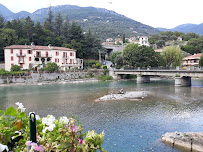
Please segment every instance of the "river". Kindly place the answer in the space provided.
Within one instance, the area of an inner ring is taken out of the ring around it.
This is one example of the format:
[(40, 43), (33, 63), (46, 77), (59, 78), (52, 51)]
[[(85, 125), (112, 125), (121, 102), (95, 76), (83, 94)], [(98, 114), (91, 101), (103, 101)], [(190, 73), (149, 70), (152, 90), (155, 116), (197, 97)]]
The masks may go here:
[[(46, 116), (47, 114), (51, 114), (57, 117), (60, 116), (68, 116), (70, 111), (74, 115), (78, 115), (81, 122), (85, 130), (95, 130), (99, 133), (100, 132), (105, 131), (105, 140), (103, 146), (108, 152), (139, 152), (143, 151), (148, 152), (152, 151), (163, 152), (183, 152), (179, 149), (174, 149), (160, 141), (161, 135), (167, 132), (182, 131), (180, 132), (203, 131), (203, 80), (192, 80), (192, 87), (174, 87), (174, 80), (161, 80), (159, 81), (153, 81), (149, 83), (142, 84), (138, 84), (134, 81), (92, 82), (86, 83), (64, 84), (60, 84), (36, 86), (24, 86), (0, 87), (0, 109), (5, 109), (11, 106), (15, 106), (15, 102), (22, 102), (26, 108), (26, 112), (34, 111), (41, 116)], [(135, 101), (129, 100), (105, 101), (95, 102), (96, 99), (105, 95), (111, 92), (116, 92), (123, 87), (125, 91), (147, 91), (151, 92), (148, 96), (141, 100)]]

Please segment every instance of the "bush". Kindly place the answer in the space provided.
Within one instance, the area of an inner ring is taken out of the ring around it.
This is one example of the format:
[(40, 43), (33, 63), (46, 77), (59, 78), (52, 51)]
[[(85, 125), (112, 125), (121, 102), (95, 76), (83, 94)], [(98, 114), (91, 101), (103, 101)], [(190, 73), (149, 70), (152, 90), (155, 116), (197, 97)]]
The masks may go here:
[(103, 69), (106, 70), (107, 69), (107, 65), (103, 65)]
[(113, 77), (112, 76), (102, 75), (98, 77), (98, 79), (104, 81), (109, 80), (113, 80)]
[(13, 65), (11, 68), (12, 73), (13, 72), (16, 72), (21, 71), (21, 67), (17, 65)]
[(96, 68), (99, 69), (101, 64), (98, 62), (96, 64)]
[(47, 63), (47, 66), (43, 69), (47, 72), (51, 72), (49, 73), (55, 72), (59, 70), (59, 66), (55, 63)]

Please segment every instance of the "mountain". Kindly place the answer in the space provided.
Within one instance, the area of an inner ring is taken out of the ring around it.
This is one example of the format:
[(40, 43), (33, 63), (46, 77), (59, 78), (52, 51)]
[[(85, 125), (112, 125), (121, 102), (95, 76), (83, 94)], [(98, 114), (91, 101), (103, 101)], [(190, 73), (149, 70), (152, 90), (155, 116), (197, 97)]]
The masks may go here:
[(0, 16), (1, 14), (4, 18), (8, 18), (9, 20), (9, 16), (11, 16), (15, 14), (3, 5), (1, 3), (0, 5)]
[[(159, 32), (158, 30), (154, 28), (131, 19), (124, 16), (113, 11), (108, 10), (103, 8), (87, 7), (81, 7), (73, 5), (61, 5), (57, 6), (51, 7), (53, 14), (61, 13), (64, 19), (68, 16), (68, 20), (77, 22), (86, 32), (90, 27), (91, 30), (96, 32), (99, 37), (103, 39), (110, 38), (122, 37), (123, 33), (124, 34), (128, 37), (140, 35), (145, 35), (158, 34)], [(27, 12), (23, 12), (17, 13), (19, 15), (12, 13), (6, 17), (4, 11), (1, 11), (4, 13), (1, 13), (5, 18), (7, 20), (15, 19), (28, 16), (29, 15), (35, 22), (39, 21), (39, 22), (43, 23), (48, 16), (48, 14), (49, 8), (43, 8), (38, 10), (31, 14)]]
[(165, 32), (166, 31), (174, 31), (172, 32), (177, 31), (187, 33), (191, 32), (195, 32), (194, 33), (202, 35), (203, 33), (203, 23), (201, 24), (183, 24), (171, 29), (161, 28), (156, 28), (157, 30)]

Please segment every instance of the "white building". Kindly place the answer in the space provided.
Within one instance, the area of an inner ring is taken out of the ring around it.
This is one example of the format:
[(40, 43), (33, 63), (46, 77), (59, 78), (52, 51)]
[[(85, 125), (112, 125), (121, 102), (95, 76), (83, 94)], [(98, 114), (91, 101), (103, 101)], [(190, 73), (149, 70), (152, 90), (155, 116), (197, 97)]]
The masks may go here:
[(8, 46), (4, 48), (5, 66), (5, 70), (11, 71), (10, 70), (13, 65), (18, 65), (23, 69), (29, 69), (34, 68), (35, 70), (36, 71), (45, 66), (47, 63), (54, 62), (60, 67), (60, 69), (64, 71), (68, 69), (74, 68), (78, 68), (82, 69), (83, 67), (83, 60), (81, 59), (76, 58), (76, 50), (63, 47), (55, 47), (50, 45), (48, 46), (36, 46), (32, 44), (30, 45), (14, 45)]
[(148, 41), (148, 37), (146, 36), (140, 36), (139, 39), (139, 45), (151, 46), (150, 45)]

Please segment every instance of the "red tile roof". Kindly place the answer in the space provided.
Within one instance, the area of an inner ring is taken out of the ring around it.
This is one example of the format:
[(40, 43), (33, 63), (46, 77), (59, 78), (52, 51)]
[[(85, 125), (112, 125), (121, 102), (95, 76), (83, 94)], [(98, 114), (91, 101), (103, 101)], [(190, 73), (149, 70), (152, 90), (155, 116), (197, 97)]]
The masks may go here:
[(33, 45), (35, 46), (29, 45), (10, 45), (12, 46), (8, 46), (3, 49), (25, 49), (40, 50), (53, 50), (68, 51), (76, 51), (76, 50), (68, 48), (63, 47), (59, 47), (51, 46), (52, 47), (46, 46), (41, 46)]
[(197, 53), (199, 54), (193, 54), (195, 55), (185, 57), (184, 60), (191, 59), (197, 59), (198, 58), (199, 59), (202, 55), (202, 53)]

